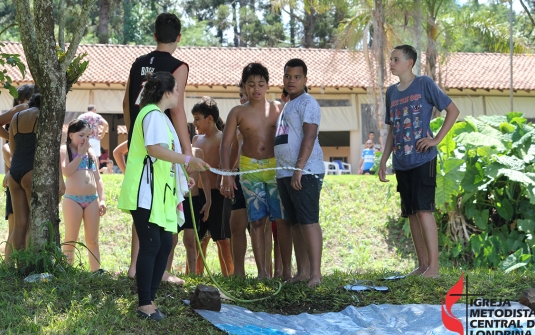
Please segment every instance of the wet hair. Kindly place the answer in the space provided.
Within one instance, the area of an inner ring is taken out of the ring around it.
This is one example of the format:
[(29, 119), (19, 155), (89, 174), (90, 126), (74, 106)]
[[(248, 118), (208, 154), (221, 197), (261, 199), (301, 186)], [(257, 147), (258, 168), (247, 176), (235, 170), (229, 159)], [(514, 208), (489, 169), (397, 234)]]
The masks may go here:
[(173, 92), (175, 85), (175, 79), (170, 72), (160, 71), (162, 72), (148, 73), (145, 75), (146, 81), (141, 97), (141, 106), (145, 106), (152, 103), (157, 104), (162, 98), (165, 92)]
[(20, 104), (25, 101), (30, 99), (31, 97), (34, 93), (35, 89), (35, 85), (31, 84), (25, 84), (17, 88), (18, 96), (18, 97), (14, 99), (14, 103), (13, 107)]
[(87, 109), (88, 111), (92, 111), (96, 108), (95, 105), (89, 105)]
[(162, 43), (171, 43), (176, 42), (177, 37), (181, 34), (181, 22), (179, 18), (175, 14), (167, 13), (163, 13), (157, 16), (155, 23), (155, 34), (157, 42)]
[(304, 76), (307, 77), (307, 67), (304, 61), (300, 59), (295, 58), (293, 59), (292, 59), (287, 62), (284, 67), (284, 71), (286, 71), (286, 68), (289, 67), (301, 67), (303, 71)]
[(263, 77), (267, 84), (268, 82), (269, 84), (269, 75), (268, 70), (266, 67), (259, 63), (248, 63), (244, 68), (242, 72), (242, 76), (240, 84), (245, 85), (247, 81), (250, 76), (259, 76)]
[[(69, 162), (73, 160), (72, 153), (70, 146), (71, 142), (71, 139), (69, 135), (72, 133), (76, 133), (86, 128), (90, 129), (90, 126), (88, 122), (84, 120), (80, 119), (74, 119), (69, 123), (67, 131), (66, 142), (66, 147), (68, 155), (69, 161)], [(91, 154), (88, 153), (89, 165), (90, 167), (95, 161)]]
[(211, 115), (217, 127), (220, 131), (225, 126), (222, 120), (219, 116), (219, 110), (215, 101), (215, 100), (207, 96), (202, 96), (201, 101), (195, 104), (190, 112), (193, 114), (197, 113), (203, 115), (204, 118), (206, 118)]
[(187, 123), (187, 126), (190, 138), (190, 143), (193, 139), (193, 138), (196, 134), (195, 125), (194, 127), (193, 123)]
[(404, 44), (405, 45), (399, 45), (395, 47), (394, 46), (394, 50), (402, 50), (405, 59), (409, 60), (413, 60), (413, 66), (412, 64), (413, 68), (417, 60), (417, 52), (415, 48), (413, 46)]
[(29, 108), (34, 107), (40, 108), (41, 102), (41, 97), (40, 93), (36, 93), (38, 94), (33, 94), (30, 99), (28, 103)]

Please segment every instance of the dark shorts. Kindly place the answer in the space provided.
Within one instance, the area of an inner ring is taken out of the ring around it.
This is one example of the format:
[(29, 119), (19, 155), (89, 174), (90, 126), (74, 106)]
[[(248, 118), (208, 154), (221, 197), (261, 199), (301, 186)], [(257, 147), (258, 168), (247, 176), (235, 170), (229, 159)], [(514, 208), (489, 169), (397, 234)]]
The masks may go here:
[(374, 175), (375, 173), (375, 171), (367, 170), (363, 170), (363, 174), (367, 174), (367, 173), (371, 175)]
[[(231, 237), (230, 224), (230, 200), (225, 198), (218, 189), (211, 189), (211, 204), (208, 221), (204, 222), (200, 220), (199, 238), (202, 239), (209, 230), (212, 241), (227, 239)], [(200, 203), (202, 208), (206, 202), (204, 191), (205, 190), (199, 189)]]
[(240, 181), (239, 176), (236, 176), (235, 181), (236, 187), (237, 185), (237, 190), (234, 190), (234, 195), (235, 195), (234, 199), (231, 200), (231, 210), (247, 209), (246, 208), (246, 204), (245, 199), (241, 185)]
[(200, 222), (201, 216), (200, 211), (202, 207), (200, 203), (200, 195), (191, 197), (194, 214), (196, 218), (192, 218), (190, 206), (189, 197), (186, 197), (184, 201), (182, 202), (184, 211), (185, 221), (183, 225), (178, 227), (178, 232), (179, 232), (185, 229), (193, 229), (194, 227), (193, 223), (196, 222), (197, 231), (200, 228), (198, 222)]
[(400, 193), (402, 217), (407, 217), (418, 212), (430, 212), (435, 211), (436, 170), (436, 158), (422, 165), (410, 170), (402, 171), (396, 170), (396, 178), (398, 183), (397, 190)]
[(308, 224), (319, 223), (319, 205), (320, 195), (323, 183), (324, 174), (314, 175), (307, 174), (302, 176), (301, 181), (302, 189), (298, 191), (293, 189), (291, 186), (291, 177), (288, 177), (277, 179), (277, 183), (281, 200), (285, 210), (286, 210), (291, 225), (300, 224)]
[(12, 214), (13, 214), (13, 208), (12, 204), (11, 195), (9, 189), (10, 188), (6, 188), (6, 198), (5, 215), (5, 219), (8, 220), (9, 215)]

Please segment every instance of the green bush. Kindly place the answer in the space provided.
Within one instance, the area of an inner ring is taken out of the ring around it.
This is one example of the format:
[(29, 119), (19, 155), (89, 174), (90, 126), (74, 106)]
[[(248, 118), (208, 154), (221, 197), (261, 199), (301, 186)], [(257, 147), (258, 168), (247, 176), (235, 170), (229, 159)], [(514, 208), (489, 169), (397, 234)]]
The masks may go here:
[[(500, 268), (507, 271), (519, 268), (533, 268), (535, 261), (532, 255), (535, 242), (533, 238), (535, 227), (535, 164), (534, 128), (519, 112), (511, 112), (504, 116), (481, 116), (477, 119), (469, 116), (462, 122), (456, 123), (438, 147), (437, 180), (436, 202), (438, 211), (441, 231), (440, 241), (446, 255), (452, 259), (460, 257), (466, 260), (471, 259), (474, 267), (483, 267)], [(431, 127), (434, 132), (438, 132), (444, 120), (440, 118), (432, 122)]]

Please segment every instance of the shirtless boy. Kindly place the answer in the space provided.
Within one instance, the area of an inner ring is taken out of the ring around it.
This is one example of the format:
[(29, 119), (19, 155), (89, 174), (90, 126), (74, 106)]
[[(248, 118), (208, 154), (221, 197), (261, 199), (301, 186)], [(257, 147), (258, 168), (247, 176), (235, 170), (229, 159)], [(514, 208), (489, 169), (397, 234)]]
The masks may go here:
[[(243, 137), (243, 141), (239, 163), (241, 171), (246, 172), (252, 170), (272, 168), (276, 167), (274, 155), (274, 140), (277, 120), (281, 110), (280, 102), (267, 102), (265, 95), (268, 88), (269, 75), (267, 69), (259, 63), (249, 63), (242, 72), (242, 81), (249, 99), (248, 103), (234, 107), (230, 112), (225, 127), (221, 144), (221, 167), (225, 170), (231, 169), (230, 148), (238, 129)], [(250, 224), (250, 232), (259, 279), (269, 277), (266, 259), (271, 260), (271, 255), (266, 255), (266, 243), (265, 234), (270, 232), (271, 221), (275, 220), (277, 224), (285, 219), (284, 211), (278, 193), (274, 170), (267, 170), (262, 172), (242, 174), (240, 179), (246, 201), (248, 220)], [(235, 182), (233, 176), (223, 176), (222, 181), (222, 193), (229, 198), (234, 198)], [(282, 275), (287, 279), (291, 276), (290, 269)]]
[[(207, 172), (208, 178), (210, 182), (210, 186), (199, 185), (199, 193), (201, 197), (202, 207), (204, 204), (204, 200), (209, 193), (211, 197), (211, 204), (207, 222), (201, 222), (201, 227), (199, 231), (199, 238), (202, 239), (208, 230), (211, 238), (217, 244), (218, 252), (222, 274), (226, 276), (232, 275), (234, 270), (230, 245), (230, 232), (229, 219), (223, 215), (224, 202), (225, 198), (220, 193), (218, 186), (219, 184), (217, 175), (211, 172)], [(197, 135), (193, 138), (192, 145), (202, 150), (206, 161), (214, 167), (218, 167), (220, 160), (219, 153), (222, 136), (222, 132), (216, 127), (216, 122), (222, 123), (219, 114), (219, 110), (215, 101), (209, 97), (203, 97), (200, 102), (194, 105), (192, 112), (194, 119), (193, 123), (196, 128), (198, 133), (203, 135)], [(203, 267), (198, 261), (197, 266), (197, 273), (202, 273)]]

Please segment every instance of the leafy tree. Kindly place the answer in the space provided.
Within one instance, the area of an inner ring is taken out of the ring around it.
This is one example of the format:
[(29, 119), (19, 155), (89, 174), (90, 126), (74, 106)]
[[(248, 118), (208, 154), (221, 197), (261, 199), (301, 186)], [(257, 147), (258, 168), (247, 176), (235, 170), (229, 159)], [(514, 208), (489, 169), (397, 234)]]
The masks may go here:
[(51, 232), (48, 227), (53, 226), (55, 234), (55, 240), (59, 245), (59, 212), (58, 208), (59, 198), (58, 190), (59, 174), (59, 153), (61, 133), (66, 107), (66, 95), (69, 85), (73, 84), (85, 69), (86, 63), (81, 62), (81, 56), (77, 57), (77, 61), (71, 67), (71, 63), (75, 58), (77, 48), (81, 40), (87, 24), (90, 11), (94, 5), (94, 0), (83, 0), (78, 15), (77, 25), (67, 51), (58, 53), (55, 33), (54, 4), (52, 0), (34, 0), (32, 7), (29, 0), (14, 0), (16, 11), (16, 18), (24, 51), (29, 69), (35, 82), (39, 87), (42, 97), (42, 102), (38, 120), (37, 142), (32, 187), (30, 222), (30, 238), (33, 248), (37, 251), (47, 244)]

